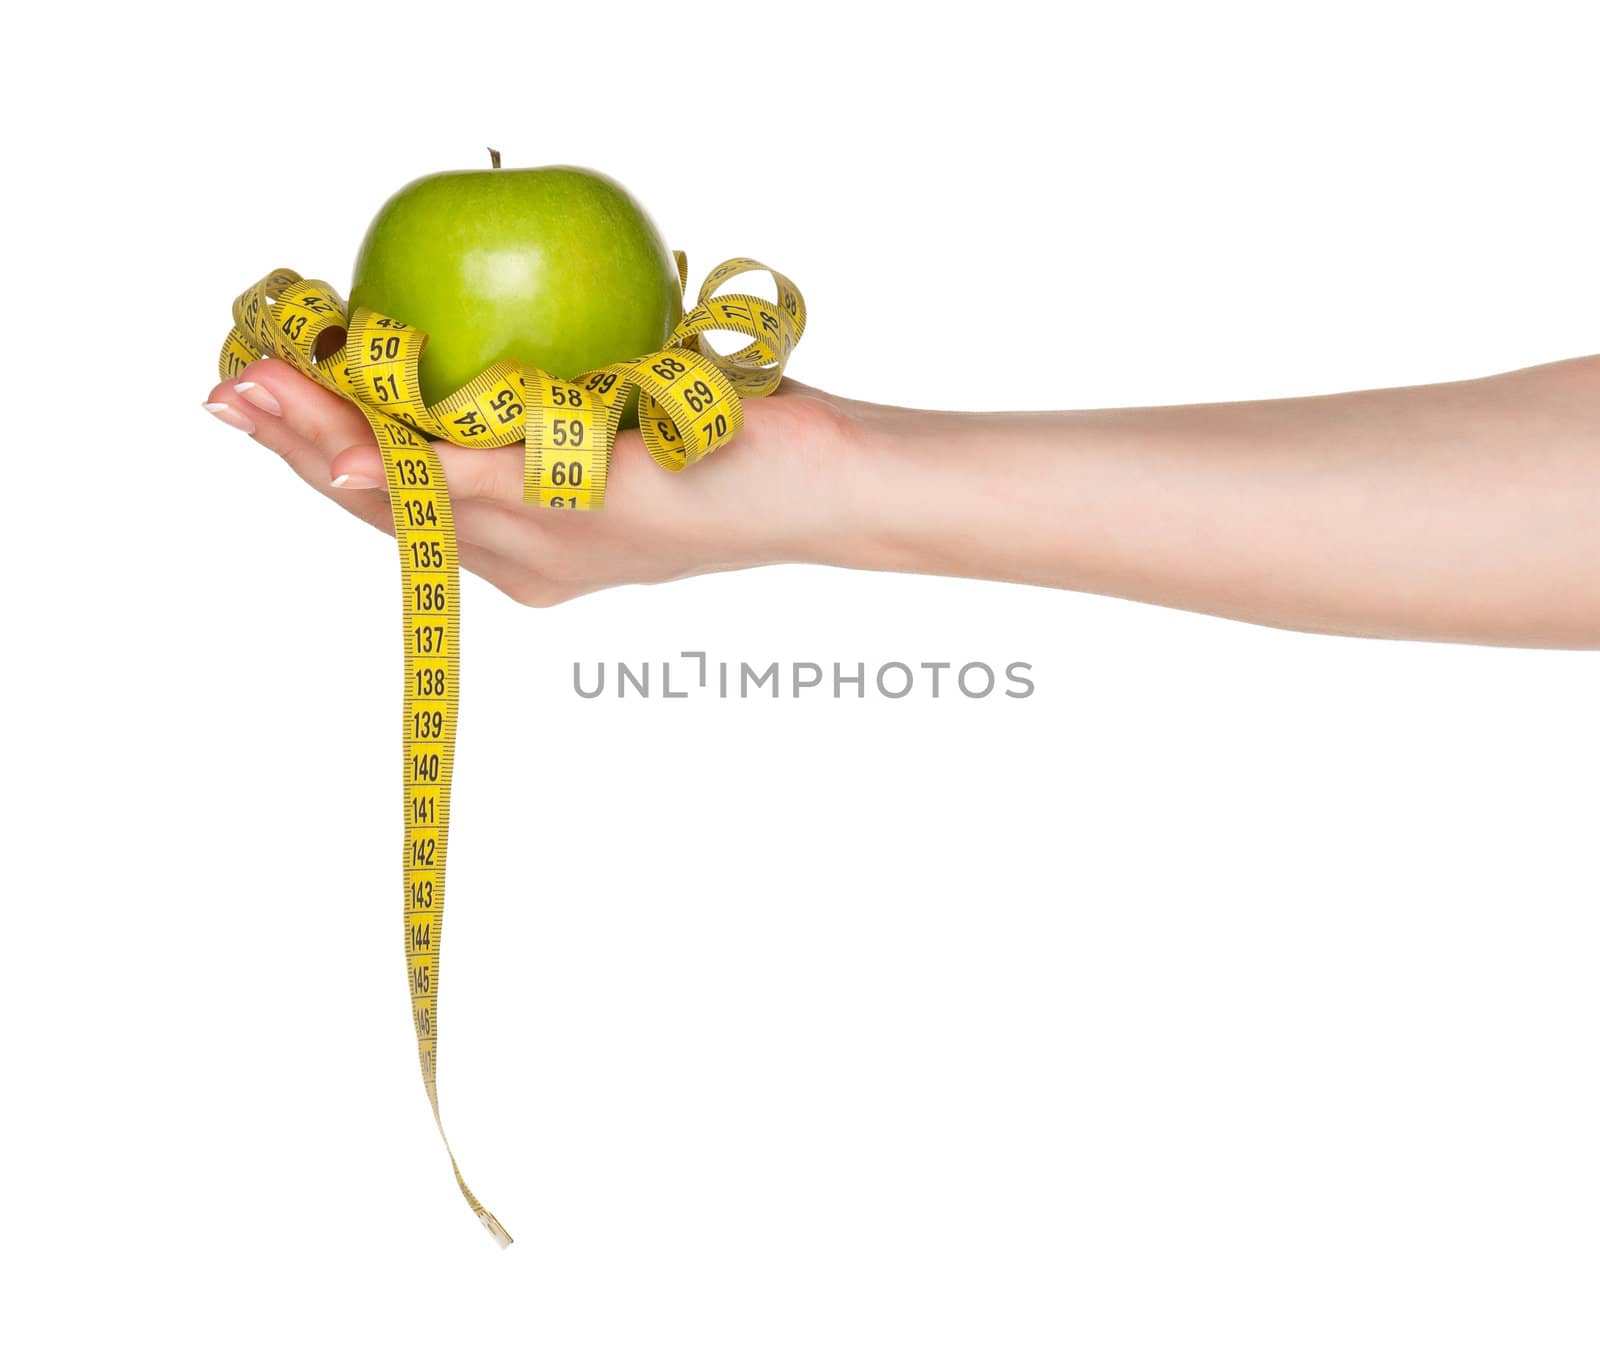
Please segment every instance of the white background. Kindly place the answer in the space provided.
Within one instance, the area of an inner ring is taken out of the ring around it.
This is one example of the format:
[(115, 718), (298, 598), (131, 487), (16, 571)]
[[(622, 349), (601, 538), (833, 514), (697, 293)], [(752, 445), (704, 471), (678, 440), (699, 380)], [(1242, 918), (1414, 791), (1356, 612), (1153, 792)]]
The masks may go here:
[[(446, 1121), (467, 1178), (518, 1239), (499, 1253), (457, 1195), (417, 1078), (400, 949), (398, 568), (392, 541), (310, 492), (269, 452), (202, 413), (232, 295), (279, 264), (346, 286), (357, 240), (379, 202), (414, 175), (483, 162), (591, 164), (623, 180), (700, 274), (721, 257), (750, 252), (796, 277), (812, 309), (794, 376), (851, 396), (924, 406), (1079, 407), (1268, 397), (1469, 377), (1597, 350), (1595, 48), (1570, 7), (1143, 5), (738, 9), (659, 2), (646, 7), (231, 7), (190, 19), (43, 9), (16, 31), (7, 80), (8, 688), (3, 1165), (4, 1321), (18, 1344), (521, 1344), (556, 1347), (1593, 1346), (1600, 1337), (1596, 656), (1302, 636), (1094, 597), (974, 582), (787, 568), (613, 592), (536, 612), (467, 577), (440, 1080)], [(1032, 700), (580, 701), (572, 661), (663, 660), (688, 647), (737, 661), (1032, 661)]]

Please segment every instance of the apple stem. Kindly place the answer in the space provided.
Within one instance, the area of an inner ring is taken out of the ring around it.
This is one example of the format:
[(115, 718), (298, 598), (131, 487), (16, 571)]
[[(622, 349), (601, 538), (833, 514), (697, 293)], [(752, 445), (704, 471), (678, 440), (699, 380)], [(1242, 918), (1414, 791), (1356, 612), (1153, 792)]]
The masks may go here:
[(501, 169), (501, 156), (499, 150), (489, 147), (488, 150), (491, 160), (491, 164), (494, 169)]

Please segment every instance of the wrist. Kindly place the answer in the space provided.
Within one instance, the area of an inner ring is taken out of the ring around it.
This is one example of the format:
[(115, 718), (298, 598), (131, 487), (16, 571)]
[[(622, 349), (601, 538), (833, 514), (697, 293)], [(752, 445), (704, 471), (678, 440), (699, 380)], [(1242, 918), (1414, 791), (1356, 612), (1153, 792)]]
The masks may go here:
[(808, 488), (795, 499), (803, 504), (794, 560), (861, 570), (921, 571), (927, 559), (923, 540), (915, 522), (918, 460), (926, 467), (929, 421), (938, 415), (877, 405), (833, 400), (824, 433), (812, 438), (807, 454)]
[(962, 445), (961, 415), (862, 404), (855, 416), (849, 463), (841, 468), (840, 506), (834, 531), (823, 536), (825, 555), (817, 561), (856, 569), (952, 575), (973, 574), (972, 523), (962, 505), (973, 494), (973, 465), (981, 460), (980, 448)]
[(1040, 499), (1074, 500), (1064, 485), (1071, 470), (1070, 455), (1038, 453), (1048, 417), (1048, 439), (1058, 447), (1073, 439), (1061, 414), (1002, 414), (950, 412), (857, 405), (848, 471), (844, 473), (839, 528), (822, 535), (819, 561), (854, 568), (1016, 581), (1038, 581), (1040, 559), (1060, 553), (1071, 512), (1065, 509), (1045, 519), (1039, 509)]

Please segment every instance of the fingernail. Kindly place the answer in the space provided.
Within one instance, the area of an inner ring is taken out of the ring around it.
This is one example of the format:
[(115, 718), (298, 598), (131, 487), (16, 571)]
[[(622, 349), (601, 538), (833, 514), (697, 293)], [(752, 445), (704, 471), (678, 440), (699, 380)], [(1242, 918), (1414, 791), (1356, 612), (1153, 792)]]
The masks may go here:
[(234, 387), (237, 392), (250, 403), (272, 416), (280, 416), (282, 411), (280, 403), (270, 390), (255, 382), (237, 382)]
[(255, 428), (252, 422), (241, 413), (226, 402), (208, 402), (203, 405), (206, 410), (231, 427), (253, 434)]
[(380, 481), (363, 474), (343, 473), (332, 479), (331, 485), (338, 488), (351, 489), (373, 489), (383, 486)]

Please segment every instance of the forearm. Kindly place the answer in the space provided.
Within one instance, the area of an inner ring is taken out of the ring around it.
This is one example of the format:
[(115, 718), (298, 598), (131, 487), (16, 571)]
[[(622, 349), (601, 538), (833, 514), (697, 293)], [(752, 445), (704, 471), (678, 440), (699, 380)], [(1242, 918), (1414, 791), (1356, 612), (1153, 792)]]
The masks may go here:
[(1536, 646), (1600, 647), (1600, 358), (1590, 357), (1463, 382), (1259, 402), (1073, 412), (981, 414), (926, 412), (846, 404), (859, 428), (860, 454), (850, 474), (846, 527), (829, 535), (819, 560), (850, 566), (1000, 579), (1096, 592), (1283, 627), (1337, 633)]

